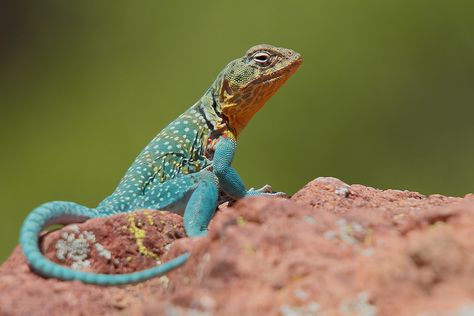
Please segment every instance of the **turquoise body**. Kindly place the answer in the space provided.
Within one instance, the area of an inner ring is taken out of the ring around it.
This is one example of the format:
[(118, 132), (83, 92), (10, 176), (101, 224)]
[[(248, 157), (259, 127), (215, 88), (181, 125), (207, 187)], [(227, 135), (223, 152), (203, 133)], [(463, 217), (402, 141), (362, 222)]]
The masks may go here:
[(74, 280), (102, 285), (117, 285), (137, 282), (161, 275), (183, 264), (189, 256), (188, 252), (157, 267), (133, 273), (117, 275), (100, 274), (78, 271), (54, 263), (45, 258), (38, 247), (38, 236), (43, 228), (51, 224), (65, 224), (81, 222), (91, 218), (103, 217), (139, 209), (166, 210), (184, 215), (184, 225), (187, 235), (191, 237), (206, 235), (208, 225), (216, 209), (220, 193), (234, 200), (250, 195), (283, 195), (283, 193), (269, 193), (269, 185), (257, 190), (251, 189), (247, 191), (239, 175), (231, 166), (236, 146), (237, 127), (243, 127), (242, 122), (246, 122), (296, 69), (301, 61), (299, 55), (290, 50), (275, 47), (268, 45), (259, 45), (249, 50), (245, 56), (230, 63), (220, 74), (201, 99), (161, 131), (141, 152), (127, 171), (114, 192), (93, 209), (75, 203), (57, 201), (44, 204), (33, 210), (24, 221), (20, 234), (20, 243), (27, 261), (34, 271), (44, 276), (68, 280)]

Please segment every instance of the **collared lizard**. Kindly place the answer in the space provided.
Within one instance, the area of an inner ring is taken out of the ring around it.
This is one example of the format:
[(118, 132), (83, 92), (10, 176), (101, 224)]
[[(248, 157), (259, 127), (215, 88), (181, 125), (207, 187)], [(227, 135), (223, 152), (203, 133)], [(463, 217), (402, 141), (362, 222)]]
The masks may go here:
[(236, 147), (236, 138), (252, 117), (297, 69), (302, 61), (301, 56), (292, 50), (262, 44), (250, 48), (244, 56), (229, 63), (220, 73), (202, 97), (186, 111), (161, 131), (142, 151), (129, 168), (113, 193), (102, 201), (96, 208), (89, 208), (72, 202), (56, 201), (45, 203), (33, 210), (24, 221), (20, 235), (20, 243), (27, 261), (33, 270), (44, 276), (67, 280), (77, 280), (87, 283), (102, 285), (115, 285), (139, 282), (165, 273), (183, 264), (189, 258), (189, 253), (185, 253), (161, 265), (141, 271), (125, 274), (101, 274), (74, 270), (49, 261), (41, 252), (38, 245), (39, 234), (44, 227), (53, 224), (66, 224), (85, 221), (90, 218), (104, 217), (123, 212), (129, 212), (139, 209), (167, 210), (182, 214), (184, 218), (184, 227), (188, 236), (193, 237), (205, 235), (210, 221), (216, 209), (219, 196), (222, 192), (234, 200), (253, 195), (281, 195), (282, 193), (272, 193), (268, 186), (258, 189), (246, 190), (241, 178), (231, 165)]

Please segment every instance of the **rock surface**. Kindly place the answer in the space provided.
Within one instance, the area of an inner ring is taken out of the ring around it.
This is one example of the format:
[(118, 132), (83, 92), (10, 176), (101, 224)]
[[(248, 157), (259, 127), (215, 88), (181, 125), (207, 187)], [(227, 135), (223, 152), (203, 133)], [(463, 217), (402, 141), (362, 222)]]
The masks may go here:
[(308, 184), (289, 200), (278, 198), (250, 198), (241, 200), (231, 207), (221, 206), (211, 223), (209, 236), (192, 240), (185, 237), (180, 216), (166, 212), (140, 211), (68, 226), (46, 235), (42, 240), (43, 251), (51, 260), (84, 270), (106, 273), (124, 273), (152, 267), (157, 261), (166, 261), (188, 250), (192, 251), (189, 263), (165, 276), (134, 285), (115, 287), (102, 287), (43, 278), (31, 272), (18, 247), (0, 269), (0, 315), (282, 315), (286, 316), (301, 315), (404, 315), (435, 316), (474, 315), (474, 195), (458, 198), (435, 195), (425, 196), (415, 192), (392, 190), (379, 190), (359, 185), (348, 185), (335, 178), (318, 178)]

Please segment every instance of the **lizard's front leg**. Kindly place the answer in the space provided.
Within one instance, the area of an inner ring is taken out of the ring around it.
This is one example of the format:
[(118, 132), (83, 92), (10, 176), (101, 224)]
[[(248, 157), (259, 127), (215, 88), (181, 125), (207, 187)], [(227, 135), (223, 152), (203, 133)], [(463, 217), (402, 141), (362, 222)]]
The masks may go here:
[(231, 165), (234, 155), (236, 147), (236, 141), (231, 137), (221, 136), (215, 146), (215, 150), (214, 154), (213, 163), (214, 172), (219, 180), (219, 185), (224, 192), (234, 199), (239, 199), (246, 196), (264, 195), (275, 196), (286, 196), (286, 194), (281, 192), (272, 193), (270, 185), (266, 185), (260, 189), (256, 190), (254, 189), (246, 190), (246, 189), (241, 178), (235, 169)]

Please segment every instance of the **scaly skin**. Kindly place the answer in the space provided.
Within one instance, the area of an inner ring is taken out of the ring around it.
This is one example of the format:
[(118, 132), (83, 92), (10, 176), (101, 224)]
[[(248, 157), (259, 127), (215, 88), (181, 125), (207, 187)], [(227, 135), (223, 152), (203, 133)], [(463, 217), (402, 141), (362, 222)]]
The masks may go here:
[(235, 200), (252, 195), (282, 195), (282, 193), (269, 193), (268, 186), (258, 190), (246, 190), (241, 178), (231, 165), (236, 147), (236, 138), (252, 117), (279, 88), (297, 69), (301, 63), (301, 56), (290, 49), (280, 48), (269, 45), (259, 45), (250, 48), (244, 56), (229, 63), (220, 73), (201, 99), (161, 131), (140, 153), (126, 173), (113, 193), (105, 199), (95, 208), (90, 208), (70, 202), (55, 201), (44, 204), (33, 210), (24, 221), (20, 235), (20, 241), (23, 252), (30, 266), (41, 275), (67, 280), (74, 280), (101, 285), (114, 285), (138, 282), (160, 275), (183, 264), (190, 254), (186, 253), (154, 268), (127, 274), (113, 275), (92, 273), (73, 270), (51, 262), (43, 256), (38, 246), (38, 235), (45, 226), (55, 223), (67, 224), (139, 209), (170, 210), (184, 215), (184, 225), (187, 235), (191, 237), (206, 235), (208, 225), (216, 209), (219, 195), (223, 193)]

